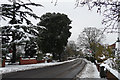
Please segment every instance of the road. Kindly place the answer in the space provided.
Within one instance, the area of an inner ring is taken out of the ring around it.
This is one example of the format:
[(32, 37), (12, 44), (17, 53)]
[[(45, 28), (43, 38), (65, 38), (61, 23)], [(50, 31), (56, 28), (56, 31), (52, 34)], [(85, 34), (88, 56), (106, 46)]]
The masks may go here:
[(53, 79), (66, 78), (72, 79), (80, 72), (81, 72), (86, 64), (86, 62), (80, 59), (78, 59), (76, 60), (71, 62), (65, 63), (61, 65), (52, 66), (41, 68), (29, 70), (16, 72), (4, 74), (3, 74), (2, 78), (3, 76), (3, 80), (5, 79), (6, 80), (5, 78), (9, 78), (7, 79), (12, 78), (31, 78), (29, 79), (34, 78), (32, 79), (36, 78), (40, 78), (38, 79), (43, 78), (55, 78)]

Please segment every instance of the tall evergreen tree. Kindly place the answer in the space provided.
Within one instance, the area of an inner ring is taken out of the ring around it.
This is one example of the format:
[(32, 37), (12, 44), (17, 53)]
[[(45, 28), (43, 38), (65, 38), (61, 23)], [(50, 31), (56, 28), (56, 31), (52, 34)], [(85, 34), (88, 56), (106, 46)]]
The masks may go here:
[[(36, 4), (31, 2), (27, 3), (25, 3), (20, 0), (8, 0), (13, 4), (2, 4), (2, 19), (6, 20), (8, 18), (10, 19), (9, 23), (12, 24), (22, 24), (24, 20), (26, 21), (27, 25), (30, 25), (31, 24), (32, 26), (32, 22), (28, 19), (26, 18), (29, 16), (30, 16), (36, 19), (39, 19), (39, 15), (38, 17), (34, 12), (33, 14), (33, 10), (29, 7), (28, 7), (29, 5), (34, 6), (43, 6), (40, 4)], [(18, 28), (20, 28), (20, 25), (19, 27), (15, 26), (5, 26), (4, 25), (3, 30), (2, 32), (6, 34), (1, 35), (4, 36), (8, 37), (12, 36), (12, 41), (10, 42), (12, 49), (13, 52), (11, 53), (13, 54), (12, 57), (12, 63), (15, 63), (16, 59), (16, 40), (18, 40), (22, 38), (23, 38), (23, 34), (22, 33), (25, 33), (23, 32), (20, 34), (20, 33), (15, 30)], [(24, 29), (22, 25), (21, 28), (23, 28), (25, 31), (25, 28), (27, 28), (26, 26)], [(31, 34), (30, 30), (28, 33)], [(8, 34), (9, 31), (10, 34)], [(15, 28), (14, 30), (12, 29)], [(6, 31), (7, 33), (5, 33)], [(25, 10), (22, 10), (23, 9)], [(3, 42), (4, 44), (4, 41)]]
[(13, 4), (1, 4), (2, 6), (2, 17), (5, 21), (8, 17), (10, 19), (9, 23), (12, 24), (19, 24), (17, 23), (22, 24), (24, 20), (25, 20), (28, 25), (33, 23), (31, 22), (32, 21), (27, 18), (28, 16), (32, 17), (36, 19), (41, 18), (38, 16), (34, 13), (33, 14), (33, 10), (29, 7), (32, 6), (41, 6), (42, 8), (42, 5), (41, 4), (31, 3), (33, 2), (25, 3), (20, 0), (8, 0)]
[(69, 31), (71, 28), (70, 23), (71, 25), (71, 20), (69, 19), (67, 15), (58, 13), (47, 13), (43, 15), (42, 15), (40, 19), (42, 20), (38, 23), (38, 25), (43, 26), (45, 27), (41, 34), (40, 39), (41, 37), (41, 41), (39, 41), (40, 45), (39, 46), (42, 52), (45, 53), (52, 53), (53, 55), (53, 59), (58, 59), (58, 57), (60, 61), (61, 59), (61, 55), (63, 52), (66, 45), (67, 45), (68, 39), (71, 35), (71, 32)]

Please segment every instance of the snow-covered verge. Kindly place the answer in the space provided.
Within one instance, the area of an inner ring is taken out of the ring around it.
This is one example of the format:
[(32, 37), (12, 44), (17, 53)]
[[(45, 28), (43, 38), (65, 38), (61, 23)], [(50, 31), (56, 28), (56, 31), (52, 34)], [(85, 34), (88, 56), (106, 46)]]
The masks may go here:
[(95, 64), (90, 62), (91, 61), (89, 61), (85, 59), (82, 60), (85, 60), (87, 63), (83, 71), (79, 73), (76, 77), (79, 78), (98, 78), (96, 79), (100, 78), (99, 73)]
[(35, 64), (21, 65), (6, 65), (6, 67), (1, 67), (0, 70), (0, 75), (5, 73), (14, 72), (27, 70), (31, 69), (42, 68), (48, 66), (58, 65), (62, 64), (76, 60), (77, 59), (72, 59), (74, 60), (70, 60), (62, 62), (46, 63), (41, 63)]

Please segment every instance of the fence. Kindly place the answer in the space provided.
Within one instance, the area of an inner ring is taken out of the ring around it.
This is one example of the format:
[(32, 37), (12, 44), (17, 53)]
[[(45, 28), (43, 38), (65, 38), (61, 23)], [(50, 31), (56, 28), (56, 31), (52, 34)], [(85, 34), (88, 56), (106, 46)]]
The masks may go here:
[[(101, 64), (96, 64), (97, 68), (101, 75), (102, 74), (103, 77), (104, 75), (107, 79), (108, 80), (119, 80), (116, 76), (118, 75), (115, 75), (107, 69), (105, 70), (107, 71), (102, 71), (100, 65)], [(101, 73), (106, 73), (105, 75)]]

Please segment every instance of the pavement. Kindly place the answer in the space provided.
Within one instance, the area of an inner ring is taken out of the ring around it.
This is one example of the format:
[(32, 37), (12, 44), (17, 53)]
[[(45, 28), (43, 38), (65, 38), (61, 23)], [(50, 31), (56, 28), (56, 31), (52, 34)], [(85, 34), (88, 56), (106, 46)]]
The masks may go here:
[(65, 80), (63, 79), (67, 80), (65, 79), (69, 80), (73, 80), (76, 75), (81, 72), (87, 63), (83, 60), (79, 59), (78, 59), (76, 60), (75, 60), (71, 62), (58, 65), (45, 67), (44, 68), (40, 68), (29, 70), (16, 72), (8, 73), (2, 75), (2, 80), (15, 80), (13, 79), (17, 80), (18, 79), (23, 80), (28, 79), (28, 80), (32, 79), (36, 80), (37, 79), (39, 80), (44, 79), (49, 80), (47, 79), (56, 80), (60, 79)]

